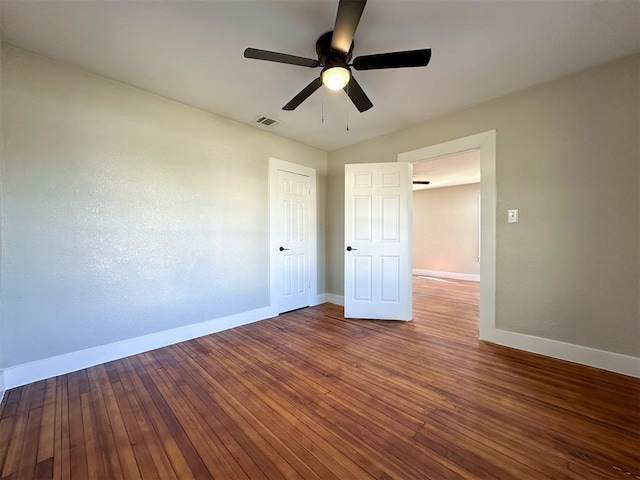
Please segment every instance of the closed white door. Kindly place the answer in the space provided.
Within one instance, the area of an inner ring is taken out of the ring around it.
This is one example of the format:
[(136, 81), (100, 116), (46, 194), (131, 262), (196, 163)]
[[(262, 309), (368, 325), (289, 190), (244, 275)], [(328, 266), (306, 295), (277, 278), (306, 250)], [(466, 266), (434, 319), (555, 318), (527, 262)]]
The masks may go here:
[(278, 289), (277, 302), (278, 313), (304, 307), (310, 305), (310, 249), (309, 226), (310, 191), (310, 180), (307, 176), (283, 170), (277, 170), (277, 199), (275, 224), (277, 229), (275, 246), (277, 258), (277, 275), (275, 288)]
[(412, 315), (412, 164), (399, 163), (355, 164), (345, 165), (345, 317), (353, 318), (399, 320), (411, 321)]

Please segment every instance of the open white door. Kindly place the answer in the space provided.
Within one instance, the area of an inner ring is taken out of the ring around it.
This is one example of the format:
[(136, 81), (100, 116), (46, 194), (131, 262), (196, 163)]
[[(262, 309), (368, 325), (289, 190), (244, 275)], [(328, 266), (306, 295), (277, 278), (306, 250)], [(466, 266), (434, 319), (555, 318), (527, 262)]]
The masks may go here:
[(411, 321), (412, 315), (412, 167), (411, 163), (350, 164), (345, 166), (345, 318), (355, 318)]

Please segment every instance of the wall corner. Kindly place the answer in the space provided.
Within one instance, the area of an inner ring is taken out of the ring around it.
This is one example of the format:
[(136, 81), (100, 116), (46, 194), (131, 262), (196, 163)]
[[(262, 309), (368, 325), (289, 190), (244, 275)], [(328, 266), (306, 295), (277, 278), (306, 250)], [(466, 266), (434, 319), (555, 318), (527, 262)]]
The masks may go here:
[[(3, 246), (2, 244), (4, 224), (3, 193), (4, 163), (4, 137), (2, 100), (3, 98), (3, 80), (2, 61), (3, 39), (0, 33), (0, 403), (2, 402), (5, 393), (4, 364), (4, 322), (2, 310), (3, 270)], [(2, 8), (0, 3), (0, 31), (1, 32), (2, 18)]]
[(0, 405), (1, 405), (4, 399), (5, 391), (5, 389), (4, 370), (0, 369)]

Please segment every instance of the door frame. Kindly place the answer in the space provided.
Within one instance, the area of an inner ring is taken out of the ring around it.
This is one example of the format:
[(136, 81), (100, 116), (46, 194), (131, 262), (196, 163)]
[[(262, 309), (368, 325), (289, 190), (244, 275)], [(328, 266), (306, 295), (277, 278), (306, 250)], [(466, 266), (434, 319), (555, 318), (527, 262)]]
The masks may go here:
[(438, 157), (447, 156), (464, 151), (475, 149), (480, 151), (481, 177), (481, 207), (480, 211), (481, 219), (481, 224), (480, 306), (479, 337), (483, 341), (496, 342), (496, 217), (497, 199), (496, 176), (496, 130), (492, 130), (481, 133), (426, 147), (398, 154), (397, 161), (417, 163)]
[(318, 304), (317, 279), (318, 250), (317, 245), (317, 190), (316, 169), (270, 157), (269, 162), (269, 293), (270, 316), (279, 316), (276, 287), (277, 279), (278, 260), (277, 249), (279, 245), (279, 240), (276, 236), (275, 222), (277, 217), (277, 201), (278, 195), (277, 172), (280, 170), (307, 176), (310, 183), (309, 222), (309, 306)]

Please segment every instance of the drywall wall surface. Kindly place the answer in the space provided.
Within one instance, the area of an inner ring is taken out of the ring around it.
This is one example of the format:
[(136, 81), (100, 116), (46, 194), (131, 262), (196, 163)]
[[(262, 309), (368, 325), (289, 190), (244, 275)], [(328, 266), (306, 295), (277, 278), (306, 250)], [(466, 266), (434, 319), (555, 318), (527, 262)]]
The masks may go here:
[(413, 192), (413, 269), (480, 275), (479, 250), (479, 205), (480, 183), (452, 187), (418, 190)]
[(5, 147), (3, 248), (4, 258), (2, 301), (7, 367), (265, 307), (269, 305), (268, 157), (273, 157), (318, 169), (320, 237), (318, 291), (324, 293), (324, 213), (327, 153), (82, 71), (76, 70), (8, 46), (4, 51), (3, 100)]
[[(519, 92), (404, 130), (329, 153), (328, 230), (328, 293), (343, 294), (343, 170), (346, 163), (397, 161), (397, 154), (494, 129), (497, 131), (496, 328), (634, 356), (640, 356), (640, 307), (638, 302), (640, 241), (639, 175), (640, 153), (640, 56), (636, 55), (562, 79)], [(507, 209), (519, 208), (520, 223), (506, 224)]]

